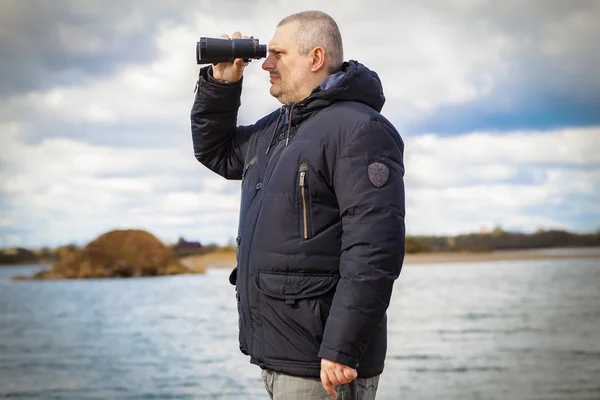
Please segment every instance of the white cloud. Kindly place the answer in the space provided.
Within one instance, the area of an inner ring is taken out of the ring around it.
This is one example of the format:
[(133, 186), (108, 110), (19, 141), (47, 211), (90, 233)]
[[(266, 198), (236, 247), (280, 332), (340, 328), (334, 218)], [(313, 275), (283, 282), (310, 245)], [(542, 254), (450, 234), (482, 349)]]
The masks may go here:
[(406, 138), (405, 155), (407, 191), (407, 223), (411, 233), (429, 234), (433, 232), (453, 234), (499, 225), (507, 228), (530, 231), (539, 228), (573, 228), (582, 221), (565, 220), (563, 213), (549, 214), (547, 209), (561, 210), (566, 213), (594, 216), (587, 229), (594, 229), (600, 222), (600, 127), (542, 132), (507, 132), (503, 134), (475, 133), (454, 137), (439, 137), (432, 134)]
[(48, 139), (36, 144), (25, 144), (19, 140), (18, 126), (11, 124), (11, 134), (0, 152), (0, 163), (5, 166), (0, 173), (2, 180), (2, 191), (12, 204), (3, 211), (11, 213), (2, 219), (2, 228), (8, 231), (14, 229), (26, 231), (21, 238), (24, 243), (65, 243), (73, 240), (86, 241), (107, 230), (114, 228), (147, 228), (169, 241), (184, 233), (207, 242), (214, 241), (224, 242), (234, 235), (239, 209), (239, 182), (230, 182), (215, 176), (195, 160), (190, 149), (172, 148), (153, 148), (135, 149), (91, 145), (66, 139)]
[[(515, 167), (521, 164), (530, 165), (558, 165), (580, 167), (588, 165), (600, 164), (600, 127), (562, 129), (549, 132), (530, 131), (495, 133), (477, 132), (462, 135), (458, 137), (440, 137), (434, 134), (429, 134), (408, 138), (406, 160), (408, 171), (414, 171), (407, 179), (415, 179), (433, 184), (456, 184), (478, 180), (510, 178), (516, 174)], [(467, 166), (474, 167), (470, 170)]]
[(0, 248), (6, 248), (17, 247), (21, 245), (22, 241), (20, 237), (13, 235), (0, 235)]
[(211, 189), (207, 189), (202, 192), (173, 192), (166, 195), (162, 203), (157, 206), (157, 213), (166, 213), (186, 216), (187, 215), (203, 213), (207, 211), (214, 212), (224, 211), (227, 212), (235, 212), (238, 208), (239, 202), (238, 195), (231, 194), (215, 193)]
[[(13, 201), (10, 216), (2, 217), (2, 228), (15, 228), (25, 223), (37, 228), (21, 240), (26, 243), (85, 241), (109, 229), (117, 227), (140, 227), (154, 232), (166, 241), (172, 241), (180, 235), (224, 243), (235, 236), (239, 206), (239, 182), (229, 182), (213, 174), (193, 159), (190, 152), (182, 148), (159, 148), (131, 149), (92, 145), (65, 139), (49, 139), (36, 144), (23, 144), (19, 138), (17, 125), (11, 124), (8, 144), (0, 153), (0, 160), (13, 174), (3, 174), (3, 190)], [(592, 205), (600, 203), (600, 161), (593, 147), (581, 159), (561, 150), (561, 144), (573, 149), (579, 142), (588, 143), (597, 135), (599, 129), (570, 129), (546, 133), (534, 132), (527, 134), (517, 132), (500, 135), (477, 133), (451, 138), (426, 135), (406, 139), (407, 227), (410, 234), (455, 233), (478, 230), (483, 226), (491, 227), (500, 224), (506, 228), (532, 230), (541, 227), (577, 228), (563, 218), (543, 211), (543, 207), (559, 207), (576, 212), (585, 212), (600, 216)], [(539, 151), (530, 153), (517, 150), (538, 144)], [(526, 183), (519, 180), (523, 173), (530, 178)]]

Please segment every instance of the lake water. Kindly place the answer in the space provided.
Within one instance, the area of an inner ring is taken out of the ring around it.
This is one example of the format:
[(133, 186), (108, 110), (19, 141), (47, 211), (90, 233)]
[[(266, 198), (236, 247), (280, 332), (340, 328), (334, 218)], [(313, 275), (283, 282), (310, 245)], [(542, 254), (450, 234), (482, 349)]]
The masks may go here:
[[(227, 281), (228, 270), (210, 270), (206, 275), (106, 280), (28, 282), (9, 280), (12, 275), (34, 273), (40, 266), (0, 268), (0, 398), (33, 399), (267, 399), (257, 369), (238, 351), (236, 304), (233, 289)], [(492, 263), (406, 266), (397, 282), (389, 314), (389, 349), (385, 371), (381, 378), (378, 400), (413, 399), (596, 399), (600, 399), (600, 259), (588, 259), (496, 262)]]

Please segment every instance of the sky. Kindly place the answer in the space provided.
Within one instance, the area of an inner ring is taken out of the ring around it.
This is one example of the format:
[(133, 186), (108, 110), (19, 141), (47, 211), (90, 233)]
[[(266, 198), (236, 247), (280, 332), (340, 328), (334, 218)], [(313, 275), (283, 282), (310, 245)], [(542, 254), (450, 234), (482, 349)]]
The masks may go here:
[[(405, 143), (406, 225), (408, 234), (451, 235), (501, 227), (507, 230), (531, 232), (541, 229), (565, 229), (576, 232), (592, 232), (600, 229), (600, 28), (600, 0), (532, 0), (346, 1), (204, 0), (155, 1), (3, 0), (0, 5), (0, 247), (39, 247), (75, 243), (81, 245), (112, 229), (146, 229), (168, 244), (181, 237), (206, 243), (230, 244), (237, 231), (240, 190), (240, 181), (226, 181), (197, 162), (193, 154), (189, 118), (199, 66), (195, 59), (195, 44), (201, 36), (215, 37), (238, 30), (267, 44), (280, 20), (291, 13), (313, 9), (327, 12), (338, 22), (344, 43), (344, 58), (357, 60), (380, 75), (387, 100), (382, 113), (395, 125)], [(246, 69), (238, 123), (249, 125), (280, 106), (269, 94), (269, 77), (256, 59)]]

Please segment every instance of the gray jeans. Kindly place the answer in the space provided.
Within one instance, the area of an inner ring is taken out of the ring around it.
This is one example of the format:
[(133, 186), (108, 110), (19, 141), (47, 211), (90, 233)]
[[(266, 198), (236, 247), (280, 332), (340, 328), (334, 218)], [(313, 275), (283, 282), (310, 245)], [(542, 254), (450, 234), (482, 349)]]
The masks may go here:
[[(307, 378), (292, 376), (267, 370), (262, 370), (262, 380), (269, 395), (271, 400), (332, 400), (332, 398), (324, 389), (319, 378)], [(368, 378), (359, 378), (347, 384), (336, 387), (337, 396), (336, 400), (374, 400), (376, 395), (379, 380), (379, 376)]]

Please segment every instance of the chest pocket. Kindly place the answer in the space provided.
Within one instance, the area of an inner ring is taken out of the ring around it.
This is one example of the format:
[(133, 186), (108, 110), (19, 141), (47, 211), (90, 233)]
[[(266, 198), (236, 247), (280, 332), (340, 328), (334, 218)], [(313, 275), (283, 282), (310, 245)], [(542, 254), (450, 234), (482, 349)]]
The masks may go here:
[(308, 162), (305, 161), (300, 164), (298, 171), (298, 179), (299, 205), (299, 213), (301, 233), (301, 237), (306, 240), (312, 236), (310, 226), (311, 225), (310, 221), (312, 216), (311, 212), (310, 189), (308, 183), (308, 173), (309, 171)]
[(297, 205), (300, 237), (306, 241), (326, 229), (335, 221), (340, 217), (334, 192), (315, 168), (307, 161), (302, 161), (298, 167), (296, 181), (297, 191)]

